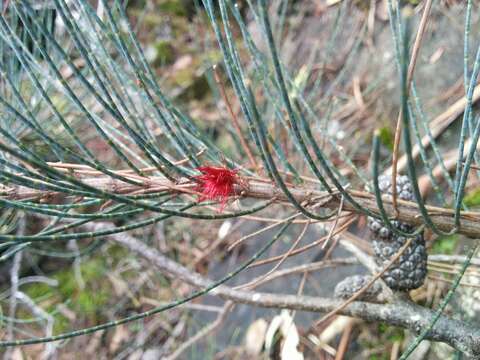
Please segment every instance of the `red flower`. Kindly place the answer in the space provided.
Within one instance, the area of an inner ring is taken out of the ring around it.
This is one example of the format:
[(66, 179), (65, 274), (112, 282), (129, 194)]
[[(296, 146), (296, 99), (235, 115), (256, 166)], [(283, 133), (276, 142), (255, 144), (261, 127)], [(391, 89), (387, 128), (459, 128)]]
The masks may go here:
[(222, 211), (229, 197), (234, 194), (234, 186), (237, 182), (237, 174), (238, 170), (232, 170), (227, 168), (219, 167), (205, 166), (196, 168), (203, 174), (195, 177), (198, 182), (197, 191), (201, 193), (199, 201), (208, 200), (220, 201)]

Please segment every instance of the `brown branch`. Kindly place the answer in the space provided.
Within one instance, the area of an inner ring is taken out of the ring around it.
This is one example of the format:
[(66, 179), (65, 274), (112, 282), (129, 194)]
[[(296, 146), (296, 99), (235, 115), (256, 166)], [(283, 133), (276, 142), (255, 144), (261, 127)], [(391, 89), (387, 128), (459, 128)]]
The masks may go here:
[[(82, 179), (85, 184), (107, 192), (126, 195), (133, 193), (152, 193), (166, 191), (173, 193), (193, 194), (195, 184), (187, 182), (176, 184), (161, 177), (143, 177), (140, 185), (129, 184), (109, 177), (95, 177)], [(245, 180), (241, 185), (237, 185), (235, 190), (238, 195), (247, 198), (265, 199), (270, 200), (275, 198), (277, 202), (290, 203), (288, 198), (277, 188), (273, 185), (259, 180)], [(306, 203), (315, 208), (321, 208), (338, 209), (341, 202), (340, 196), (330, 194), (326, 192), (308, 188), (290, 187), (291, 192), (298, 202)], [(49, 191), (42, 191), (23, 186), (12, 186), (0, 185), (0, 197), (9, 200), (40, 200), (47, 202), (65, 195), (61, 193)], [(442, 231), (449, 232), (455, 229), (454, 216), (454, 210), (431, 206), (426, 207), (434, 224)], [(461, 226), (457, 232), (471, 238), (480, 238), (480, 212), (462, 211), (460, 217)], [(423, 219), (415, 203), (402, 200), (398, 200), (398, 220), (416, 226), (424, 225)], [(362, 191), (347, 190), (353, 199), (363, 208), (379, 214), (378, 206), (373, 195)], [(387, 214), (392, 218), (395, 214), (391, 200), (384, 198), (384, 207)], [(349, 212), (359, 212), (350, 203), (344, 202), (343, 210)]]

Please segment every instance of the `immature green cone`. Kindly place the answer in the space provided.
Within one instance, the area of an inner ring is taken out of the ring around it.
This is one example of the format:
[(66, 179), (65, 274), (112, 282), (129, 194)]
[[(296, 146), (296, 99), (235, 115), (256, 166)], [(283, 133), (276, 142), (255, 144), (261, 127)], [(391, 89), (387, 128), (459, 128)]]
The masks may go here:
[[(420, 233), (415, 236), (412, 242), (406, 249), (399, 259), (385, 272), (382, 278), (391, 289), (401, 291), (406, 291), (418, 288), (423, 284), (427, 273), (427, 255), (423, 233)], [(373, 239), (372, 243), (374, 252), (376, 256), (376, 261), (382, 268), (386, 266), (399, 250), (406, 243), (407, 238), (393, 233), (381, 220), (368, 217), (368, 225), (373, 235)], [(410, 201), (414, 200), (411, 184), (407, 176), (397, 176), (397, 195), (399, 199)], [(391, 180), (391, 176), (381, 176), (379, 179), (379, 188), (382, 194), (392, 194)], [(392, 221), (392, 225), (397, 229), (407, 233), (413, 232), (414, 228), (407, 224), (397, 221)]]

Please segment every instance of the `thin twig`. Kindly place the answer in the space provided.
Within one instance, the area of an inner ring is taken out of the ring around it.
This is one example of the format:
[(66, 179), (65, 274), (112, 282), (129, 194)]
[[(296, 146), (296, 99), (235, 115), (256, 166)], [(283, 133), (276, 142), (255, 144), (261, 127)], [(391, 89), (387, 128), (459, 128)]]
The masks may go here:
[[(10, 289), (10, 297), (8, 314), (10, 319), (13, 319), (7, 322), (7, 331), (6, 338), (10, 340), (14, 339), (13, 338), (14, 332), (13, 330), (14, 326), (13, 318), (14, 320), (17, 309), (17, 296), (19, 285), (19, 273), (22, 259), (23, 251), (20, 251), (15, 254), (13, 259), (13, 263), (10, 270), (10, 280), (11, 284)], [(8, 349), (4, 355), (5, 360), (11, 359), (12, 355), (13, 349)]]
[(226, 94), (225, 88), (220, 78), (218, 71), (217, 65), (213, 65), (213, 72), (215, 80), (220, 90), (221, 95), (225, 103), (230, 115), (234, 128), (237, 133), (238, 137), (243, 149), (246, 154), (253, 169), (259, 170), (258, 165), (256, 162), (249, 145), (245, 138), (243, 134), (238, 120), (234, 111), (233, 110), (229, 100)]
[[(339, 208), (338, 209), (337, 216), (336, 216), (333, 224), (330, 229), (326, 240), (322, 245), (321, 249), (324, 250), (332, 237), (334, 232), (337, 227), (340, 216), (342, 211), (343, 211), (344, 198), (342, 195), (340, 202)], [(327, 256), (326, 256), (327, 258), (329, 257)]]
[(227, 301), (224, 306), (221, 312), (215, 320), (215, 321), (208, 325), (203, 328), (199, 331), (193, 336), (181, 344), (173, 353), (163, 359), (167, 360), (174, 360), (178, 358), (190, 347), (203, 338), (207, 336), (217, 329), (224, 321), (228, 314), (235, 304), (231, 301)]
[[(241, 244), (245, 241), (260, 234), (273, 228), (283, 224), (288, 221), (292, 220), (296, 217), (300, 216), (302, 214), (298, 212), (299, 213), (297, 213), (286, 218), (281, 220), (277, 220), (275, 223), (270, 225), (248, 234), (235, 241), (231, 244), (228, 246), (227, 251), (231, 251), (236, 247)], [(307, 223), (309, 223), (308, 220)]]
[(349, 341), (350, 337), (354, 324), (353, 322), (350, 322), (346, 327), (343, 332), (335, 357), (335, 360), (343, 360), (348, 348)]
[(301, 273), (308, 273), (316, 271), (330, 267), (334, 267), (342, 265), (352, 265), (359, 264), (354, 257), (341, 259), (325, 260), (304, 264), (289, 268), (276, 271), (270, 274), (266, 278), (262, 275), (252, 280), (252, 282), (255, 282), (255, 286), (250, 286), (253, 288), (282, 277), (288, 276)]
[[(320, 244), (329, 239), (329, 234), (309, 244), (295, 250), (291, 251), (288, 257), (300, 254)], [(254, 267), (268, 264), (276, 261), (281, 259), (285, 255), (283, 254), (276, 256), (262, 260), (260, 260), (250, 265), (250, 267)], [(341, 233), (351, 225), (356, 219), (356, 217), (352, 217), (345, 220), (345, 222), (333, 232), (331, 236), (334, 236)]]
[[(464, 112), (467, 103), (466, 96), (463, 96), (448, 108), (429, 123), (430, 131), (433, 139), (435, 139), (441, 135), (449, 126), (454, 121)], [(398, 160), (397, 171), (402, 171), (406, 168), (407, 162), (407, 158), (405, 154)], [(431, 137), (427, 134), (421, 138), (421, 146), (425, 148), (431, 145)], [(480, 84), (475, 87), (473, 94), (472, 104), (476, 103), (480, 98)], [(415, 159), (420, 155), (420, 144), (415, 144), (412, 150), (412, 158)], [(382, 173), (387, 174), (392, 174), (392, 167), (390, 167)]]
[[(453, 255), (435, 254), (431, 254), (433, 255), (429, 255), (429, 261), (443, 262), (450, 263), (462, 264), (466, 261), (466, 257), (462, 255)], [(480, 257), (476, 257), (471, 259), (470, 264), (473, 265), (480, 266)]]
[(256, 279), (248, 283), (234, 287), (236, 288), (233, 289), (252, 288), (254, 287), (259, 283), (277, 270), (284, 262), (290, 255), (304, 236), (310, 224), (311, 223), (306, 223), (304, 227), (293, 243), (289, 250), (282, 256), (277, 264), (271, 269), (260, 277), (260, 279)]

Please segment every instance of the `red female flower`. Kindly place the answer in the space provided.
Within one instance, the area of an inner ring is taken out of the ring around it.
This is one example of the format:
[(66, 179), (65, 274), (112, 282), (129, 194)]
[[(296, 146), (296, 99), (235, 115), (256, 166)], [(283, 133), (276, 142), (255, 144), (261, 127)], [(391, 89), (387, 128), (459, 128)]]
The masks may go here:
[(234, 185), (238, 182), (237, 175), (238, 170), (233, 170), (222, 167), (202, 166), (197, 168), (202, 174), (195, 177), (198, 182), (197, 191), (201, 193), (200, 201), (207, 200), (220, 201), (222, 211), (229, 197), (234, 194)]

